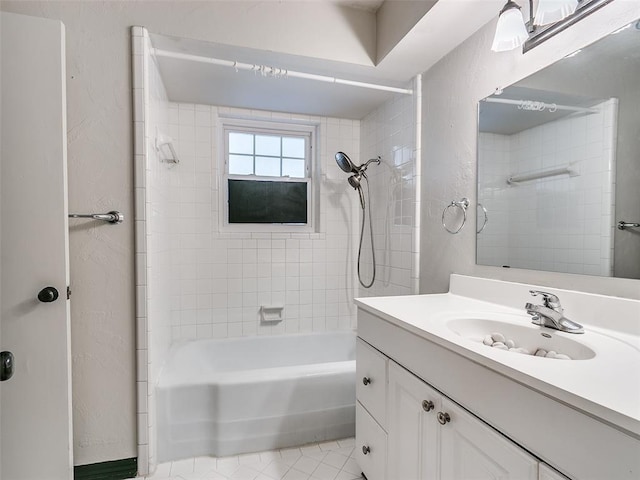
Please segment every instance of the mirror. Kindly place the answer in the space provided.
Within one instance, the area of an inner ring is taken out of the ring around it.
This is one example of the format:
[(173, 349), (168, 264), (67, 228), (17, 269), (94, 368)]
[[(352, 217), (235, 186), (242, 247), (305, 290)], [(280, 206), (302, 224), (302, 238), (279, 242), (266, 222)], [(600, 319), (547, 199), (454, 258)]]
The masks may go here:
[[(478, 131), (478, 167), (477, 264), (484, 265), (640, 279), (640, 228), (632, 226), (640, 221), (640, 54), (640, 19), (581, 50), (480, 101)], [(622, 221), (629, 225), (619, 230), (618, 223)]]

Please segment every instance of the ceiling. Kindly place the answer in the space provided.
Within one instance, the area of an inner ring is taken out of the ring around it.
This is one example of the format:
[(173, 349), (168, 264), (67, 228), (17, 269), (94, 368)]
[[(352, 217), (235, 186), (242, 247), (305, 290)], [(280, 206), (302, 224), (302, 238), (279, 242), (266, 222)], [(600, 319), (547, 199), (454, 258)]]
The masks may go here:
[[(519, 109), (518, 105), (495, 103), (480, 101), (479, 106), (479, 131), (505, 135), (511, 135), (576, 113), (575, 112), (559, 109), (552, 113), (547, 109), (543, 111), (528, 111)], [(513, 86), (504, 89), (500, 95), (494, 94), (489, 98), (498, 99), (506, 99), (520, 101), (545, 102), (543, 103), (589, 108), (605, 100), (571, 94), (521, 87)]]
[[(404, 35), (396, 33), (392, 37), (393, 45), (384, 47), (384, 58), (366, 65), (293, 54), (281, 51), (265, 50), (184, 38), (179, 38), (151, 33), (151, 41), (155, 49), (277, 68), (356, 81), (410, 89), (415, 75), (424, 72), (483, 25), (496, 17), (504, 0), (443, 0), (429, 2), (428, 11), (424, 0), (409, 1), (393, 0), (331, 0), (342, 8), (360, 11), (358, 15), (375, 16), (374, 29), (388, 32), (397, 24), (400, 30), (408, 30)], [(188, 60), (160, 56), (156, 58), (170, 101), (196, 103), (344, 118), (360, 119), (390, 98), (394, 94), (383, 91), (298, 78), (262, 76), (258, 73)], [(300, 42), (324, 42), (325, 38), (305, 38), (302, 31), (298, 37)], [(334, 24), (322, 29), (330, 36), (333, 28), (340, 27)], [(412, 2), (419, 5), (407, 8)], [(410, 14), (420, 18), (406, 18)]]

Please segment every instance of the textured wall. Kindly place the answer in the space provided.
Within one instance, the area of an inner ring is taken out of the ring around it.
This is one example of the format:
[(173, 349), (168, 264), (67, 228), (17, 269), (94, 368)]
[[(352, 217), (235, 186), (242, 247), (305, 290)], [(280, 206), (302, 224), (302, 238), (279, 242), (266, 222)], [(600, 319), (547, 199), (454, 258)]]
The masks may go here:
[[(66, 30), (69, 208), (79, 212), (121, 210), (127, 219), (122, 225), (78, 226), (70, 230), (70, 257), (72, 297), (71, 305), (73, 374), (74, 464), (86, 464), (136, 456), (135, 331), (134, 285), (133, 164), (130, 26), (145, 25), (151, 32), (370, 65), (375, 49), (375, 14), (318, 2), (305, 2), (215, 1), (125, 1), (3, 1), (0, 8), (5, 11), (62, 20)], [(331, 36), (326, 34), (330, 24)]]
[[(492, 93), (498, 87), (511, 84), (640, 17), (640, 2), (620, 0), (610, 4), (524, 55), (519, 51), (496, 53), (489, 50), (496, 22), (489, 23), (423, 75), (423, 122), (422, 129), (423, 169), (422, 192), (421, 275), (420, 292), (446, 292), (451, 272), (602, 293), (640, 299), (639, 281), (618, 279), (480, 266), (475, 265), (475, 218), (476, 178), (477, 102)], [(440, 222), (443, 208), (450, 202), (465, 196), (472, 200), (471, 218), (468, 226), (459, 235), (451, 235), (444, 231)]]

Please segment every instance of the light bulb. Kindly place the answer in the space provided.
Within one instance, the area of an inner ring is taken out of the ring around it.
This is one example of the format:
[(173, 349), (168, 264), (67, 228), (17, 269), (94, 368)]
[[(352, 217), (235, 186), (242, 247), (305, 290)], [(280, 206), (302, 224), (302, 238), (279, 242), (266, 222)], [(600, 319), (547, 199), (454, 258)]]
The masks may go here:
[(520, 8), (516, 3), (509, 1), (502, 10), (499, 17), (491, 50), (498, 52), (511, 50), (520, 47), (528, 37), (528, 34)]
[(545, 25), (557, 22), (565, 18), (574, 13), (578, 5), (578, 0), (539, 0), (536, 12), (534, 18), (534, 23), (537, 25)]

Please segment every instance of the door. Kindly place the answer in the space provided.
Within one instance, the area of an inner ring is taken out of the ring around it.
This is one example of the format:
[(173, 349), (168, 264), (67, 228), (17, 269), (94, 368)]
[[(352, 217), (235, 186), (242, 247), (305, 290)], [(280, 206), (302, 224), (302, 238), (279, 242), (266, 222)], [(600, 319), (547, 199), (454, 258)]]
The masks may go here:
[[(1, 17), (1, 70), (0, 241), (1, 254), (0, 303), (1, 350), (13, 352), (15, 360), (14, 376), (0, 384), (1, 477), (5, 480), (41, 479), (54, 480), (72, 478), (69, 304), (66, 293), (69, 278), (66, 173), (66, 119), (64, 27), (60, 22), (2, 12)], [(56, 299), (53, 290), (59, 292)]]
[(442, 410), (437, 413), (439, 423), (441, 423), (441, 478), (449, 480), (538, 480), (538, 461), (521, 448), (504, 437), (480, 420), (475, 417), (447, 398), (443, 398), (442, 405)]
[(389, 393), (388, 442), (389, 448), (388, 465), (389, 479), (429, 480), (438, 478), (439, 436), (439, 425), (436, 418), (437, 412), (441, 410), (441, 395), (421, 380), (394, 362), (390, 362), (389, 371)]

